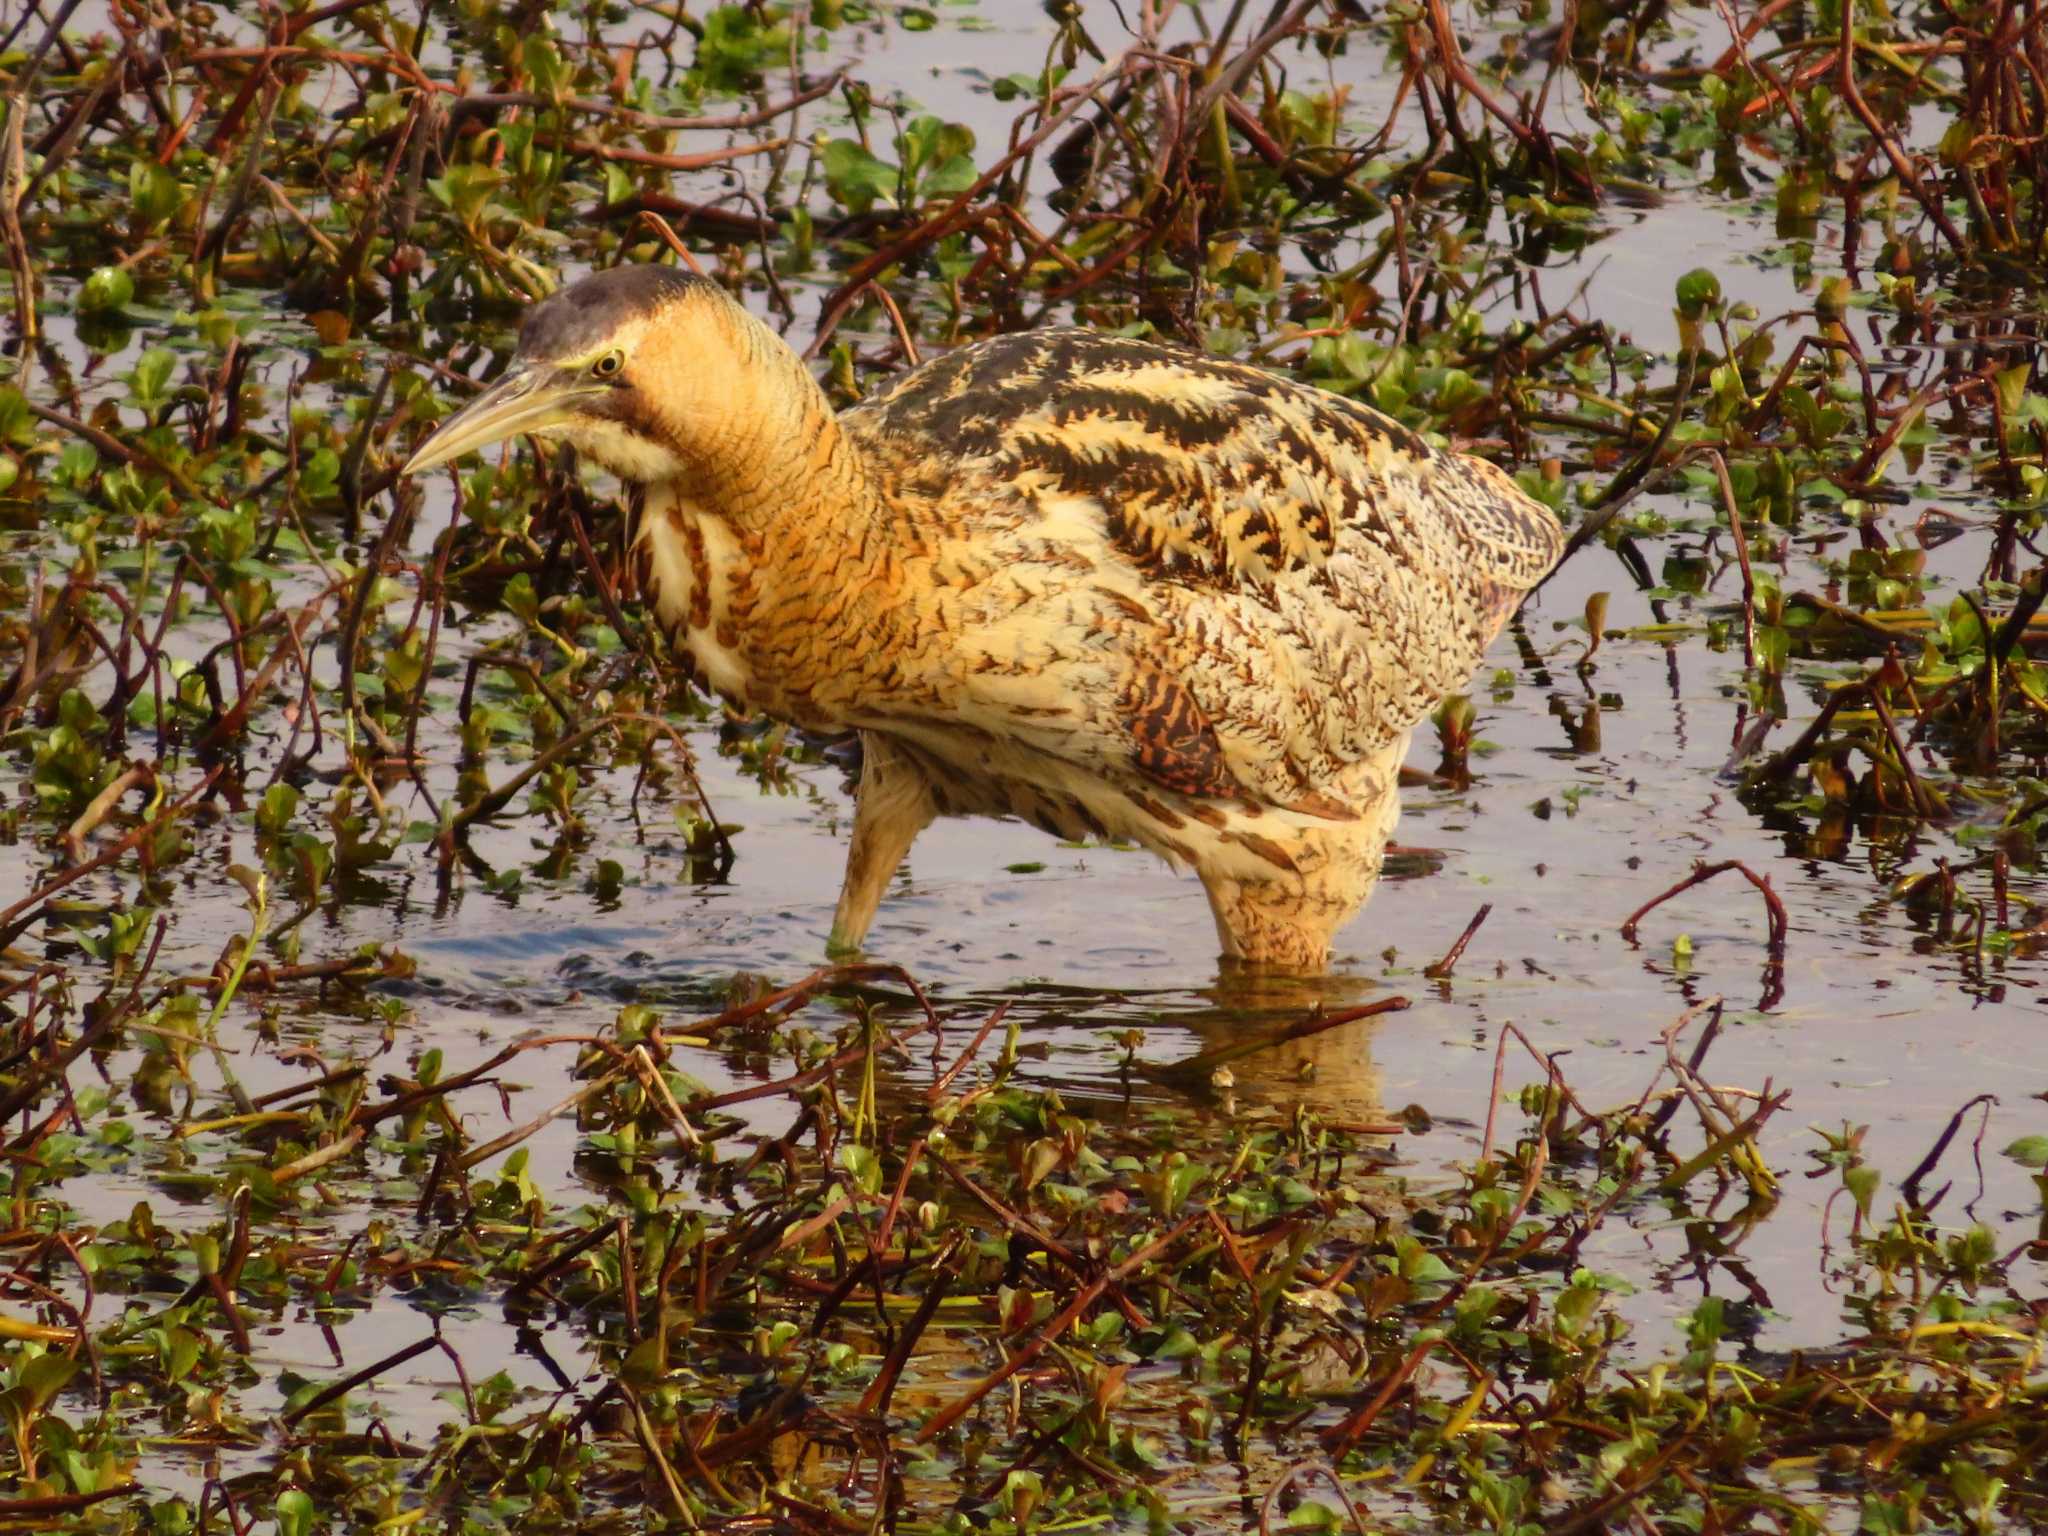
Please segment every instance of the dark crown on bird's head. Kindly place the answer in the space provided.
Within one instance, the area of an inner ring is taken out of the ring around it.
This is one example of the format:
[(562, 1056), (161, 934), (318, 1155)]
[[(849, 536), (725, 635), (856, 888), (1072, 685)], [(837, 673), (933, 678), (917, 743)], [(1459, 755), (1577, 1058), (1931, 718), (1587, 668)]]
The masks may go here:
[(662, 266), (633, 264), (593, 273), (539, 303), (524, 317), (517, 350), (526, 358), (549, 359), (578, 356), (600, 345), (631, 320), (650, 318), (682, 299), (699, 292), (725, 299), (724, 291), (707, 277)]

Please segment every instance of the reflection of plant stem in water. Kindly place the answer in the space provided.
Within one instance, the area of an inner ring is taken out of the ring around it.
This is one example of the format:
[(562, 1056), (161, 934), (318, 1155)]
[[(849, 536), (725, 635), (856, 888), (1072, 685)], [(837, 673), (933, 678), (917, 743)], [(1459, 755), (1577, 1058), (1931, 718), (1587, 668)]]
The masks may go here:
[(852, 1133), (856, 1143), (864, 1144), (877, 1124), (876, 1062), (883, 1033), (877, 1026), (873, 1008), (863, 1002), (859, 1010), (862, 1048), (860, 1089), (854, 1112)]
[(218, 1025), (243, 981), (251, 959), (268, 928), (267, 877), (236, 864), (228, 872), (248, 891), (253, 917), (251, 932), (240, 943), (227, 978), (218, 993), (201, 1033), (240, 1112), (247, 1115), (254, 1112), (253, 1104), (240, 1083), (218, 1038)]

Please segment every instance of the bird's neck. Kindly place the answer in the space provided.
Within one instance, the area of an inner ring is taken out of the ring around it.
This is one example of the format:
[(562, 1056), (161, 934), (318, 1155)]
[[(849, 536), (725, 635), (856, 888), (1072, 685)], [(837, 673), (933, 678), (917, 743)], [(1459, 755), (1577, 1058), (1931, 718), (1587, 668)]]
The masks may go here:
[(842, 539), (868, 518), (873, 502), (865, 464), (806, 365), (779, 336), (735, 306), (732, 319), (733, 366), (724, 372), (717, 402), (693, 402), (687, 497), (743, 534)]
[(730, 322), (731, 355), (699, 373), (720, 379), (719, 399), (678, 399), (681, 474), (650, 489), (636, 544), (644, 587), (682, 656), (714, 689), (734, 700), (812, 729), (840, 729), (854, 721), (867, 684), (863, 658), (890, 655), (891, 541), (878, 535), (877, 505), (866, 460), (801, 360), (776, 336), (747, 315)]

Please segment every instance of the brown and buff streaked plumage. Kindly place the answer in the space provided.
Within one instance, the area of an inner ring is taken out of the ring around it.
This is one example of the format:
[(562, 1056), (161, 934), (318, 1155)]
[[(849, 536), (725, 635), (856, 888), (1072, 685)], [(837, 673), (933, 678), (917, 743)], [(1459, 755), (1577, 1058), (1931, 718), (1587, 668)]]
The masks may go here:
[[(834, 945), (856, 947), (916, 834), (938, 814), (1016, 815), (1059, 835), (1128, 837), (1201, 876), (1227, 955), (1303, 970), (1325, 965), (1332, 936), (1371, 893), (1398, 810), (1396, 777), (1410, 731), (1445, 694), (1463, 686), (1504, 620), (1561, 552), (1558, 522), (1490, 463), (1438, 450), (1373, 410), (1245, 365), (1073, 328), (1033, 331), (958, 348), (838, 416), (788, 346), (711, 282), (639, 267), (592, 277), (537, 308), (521, 338), (520, 364), (573, 385), (574, 401), (547, 419), (526, 384), (515, 430), (554, 431), (647, 492), (632, 546), (642, 589), (681, 655), (719, 693), (812, 730), (859, 730), (866, 755)], [(419, 465), (475, 446), (456, 417), (414, 460)]]

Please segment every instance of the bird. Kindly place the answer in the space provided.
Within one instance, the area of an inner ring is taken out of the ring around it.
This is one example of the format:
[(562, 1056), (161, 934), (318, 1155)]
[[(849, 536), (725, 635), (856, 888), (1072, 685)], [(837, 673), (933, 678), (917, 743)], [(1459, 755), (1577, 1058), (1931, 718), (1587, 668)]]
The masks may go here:
[(888, 886), (920, 833), (938, 816), (1014, 816), (1061, 838), (1134, 842), (1197, 876), (1207, 893), (1225, 965), (1312, 974), (1328, 967), (1334, 936), (1372, 894), (1399, 811), (1399, 770), (1411, 732), (1443, 698), (1467, 685), (1487, 646), (1563, 552), (1560, 521), (1495, 463), (1437, 446), (1368, 405), (1255, 366), (1162, 342), (1070, 326), (1025, 329), (970, 342), (924, 360), (853, 406), (837, 411), (798, 353), (719, 281), (667, 265), (630, 263), (589, 274), (530, 308), (505, 373), (439, 424), (402, 467), (411, 476), (524, 433), (562, 441), (639, 492), (625, 540), (627, 570), (679, 662), (717, 695), (811, 733), (859, 733), (861, 761), (845, 872), (826, 948), (858, 954)]

